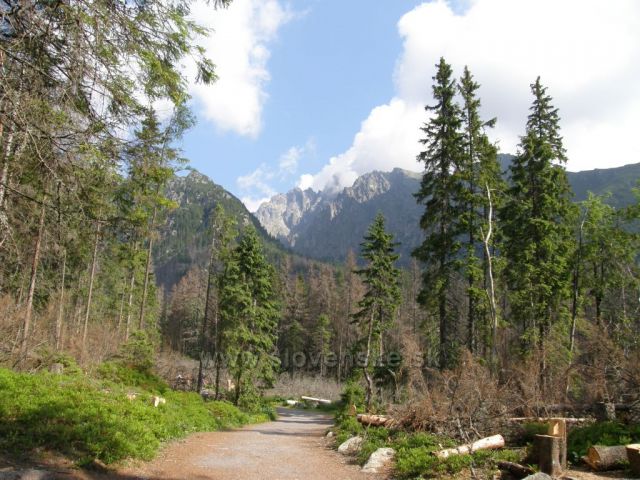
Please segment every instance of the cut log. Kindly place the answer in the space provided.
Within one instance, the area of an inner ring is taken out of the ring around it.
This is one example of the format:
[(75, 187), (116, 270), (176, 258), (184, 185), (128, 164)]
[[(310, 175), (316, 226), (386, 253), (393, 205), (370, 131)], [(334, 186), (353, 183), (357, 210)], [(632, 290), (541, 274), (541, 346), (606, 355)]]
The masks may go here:
[(524, 478), (535, 473), (532, 468), (515, 463), (506, 461), (501, 461), (496, 464), (500, 470), (509, 472), (510, 474), (518, 479)]
[(375, 426), (389, 426), (393, 423), (393, 419), (390, 417), (382, 415), (358, 414), (356, 417), (358, 422), (364, 425)]
[(632, 444), (626, 446), (626, 451), (628, 459), (632, 472), (636, 475), (640, 475), (640, 444)]
[(474, 442), (453, 448), (445, 449), (435, 452), (434, 453), (435, 456), (441, 459), (445, 459), (453, 455), (468, 454), (479, 450), (492, 449), (498, 449), (504, 447), (505, 441), (502, 435), (496, 435), (484, 438)]
[(621, 446), (593, 446), (588, 449), (587, 454), (587, 464), (594, 470), (601, 471), (614, 469), (627, 461), (627, 451), (625, 446), (619, 445)]
[(535, 449), (538, 454), (540, 471), (554, 477), (559, 476), (562, 471), (562, 467), (560, 461), (560, 450), (561, 438), (553, 435), (536, 435), (534, 440), (535, 444)]
[(333, 402), (330, 400), (304, 396), (299, 397), (303, 400), (311, 402), (315, 402), (325, 404), (330, 404)]

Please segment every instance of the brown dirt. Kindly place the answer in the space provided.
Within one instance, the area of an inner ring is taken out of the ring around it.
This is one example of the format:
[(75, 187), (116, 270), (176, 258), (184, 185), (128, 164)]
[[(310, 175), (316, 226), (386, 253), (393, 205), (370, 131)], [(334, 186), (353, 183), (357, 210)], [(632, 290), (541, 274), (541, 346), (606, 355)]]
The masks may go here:
[(278, 421), (246, 427), (238, 430), (195, 434), (182, 441), (172, 443), (163, 450), (156, 460), (138, 467), (118, 472), (123, 478), (142, 479), (244, 480), (248, 479), (291, 480), (339, 479), (344, 480), (373, 479), (377, 476), (360, 473), (358, 465), (351, 464), (341, 455), (330, 449), (324, 435), (332, 421), (328, 416), (309, 411), (280, 409)]

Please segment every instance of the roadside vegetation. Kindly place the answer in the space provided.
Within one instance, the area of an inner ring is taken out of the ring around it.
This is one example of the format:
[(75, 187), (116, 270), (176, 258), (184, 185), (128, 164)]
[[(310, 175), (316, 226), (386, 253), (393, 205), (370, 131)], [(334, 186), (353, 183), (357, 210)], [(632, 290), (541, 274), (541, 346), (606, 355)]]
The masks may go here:
[[(84, 372), (68, 357), (52, 357), (56, 362), (65, 365), (63, 374), (50, 373), (44, 369), (37, 373), (20, 373), (0, 368), (0, 450), (16, 459), (30, 460), (45, 452), (59, 454), (81, 465), (97, 460), (107, 464), (130, 458), (147, 460), (153, 458), (163, 442), (183, 437), (193, 432), (218, 430), (271, 419), (275, 417), (275, 411), (266, 403), (257, 402), (251, 410), (242, 411), (227, 401), (206, 401), (196, 392), (173, 391), (163, 380), (153, 374), (147, 357), (143, 355), (132, 363), (141, 349), (130, 349), (134, 356), (123, 356), (101, 365), (91, 374)], [(134, 343), (143, 350), (147, 344), (143, 337), (137, 336)], [(154, 408), (153, 397), (161, 397), (165, 401)]]

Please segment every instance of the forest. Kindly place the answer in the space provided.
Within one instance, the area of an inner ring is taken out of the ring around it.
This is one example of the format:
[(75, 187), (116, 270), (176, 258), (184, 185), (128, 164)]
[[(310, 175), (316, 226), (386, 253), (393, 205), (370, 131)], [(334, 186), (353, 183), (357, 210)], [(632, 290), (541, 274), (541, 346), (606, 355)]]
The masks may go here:
[[(430, 432), (462, 440), (492, 433), (507, 417), (543, 417), (588, 411), (600, 404), (626, 404), (635, 425), (640, 419), (640, 299), (639, 243), (640, 190), (633, 190), (637, 203), (613, 208), (604, 194), (574, 203), (567, 179), (559, 111), (541, 78), (532, 79), (530, 115), (522, 120), (520, 143), (507, 173), (500, 170), (497, 145), (488, 137), (498, 118), (481, 118), (480, 85), (467, 67), (459, 80), (446, 60), (440, 59), (430, 87), (434, 102), (426, 107), (416, 154), (424, 169), (415, 200), (425, 209), (420, 224), (424, 239), (405, 269), (398, 266), (397, 246), (381, 214), (375, 217), (358, 251), (351, 251), (343, 264), (322, 262), (293, 254), (222, 202), (210, 206), (206, 224), (199, 226), (197, 254), (186, 249), (180, 253), (195, 260), (169, 283), (154, 269), (171, 237), (167, 221), (179, 205), (168, 192), (172, 180), (189, 165), (179, 149), (181, 135), (194, 124), (181, 61), (193, 63), (199, 82), (216, 82), (216, 69), (194, 40), (207, 32), (189, 17), (189, 0), (116, 2), (109, 0), (42, 2), (0, 1), (0, 359), (5, 377), (47, 371), (54, 365), (112, 379), (147, 382), (159, 375), (167, 384), (225, 400), (252, 414), (264, 413), (264, 398), (285, 381), (312, 378), (341, 389), (345, 403), (367, 413), (393, 414), (404, 430)], [(406, 458), (398, 460), (408, 476), (414, 473)], [(210, 9), (226, 8), (227, 1), (213, 1)], [(105, 459), (138, 455), (134, 449)], [(16, 427), (2, 420), (0, 432)], [(157, 107), (170, 103), (170, 115)]]

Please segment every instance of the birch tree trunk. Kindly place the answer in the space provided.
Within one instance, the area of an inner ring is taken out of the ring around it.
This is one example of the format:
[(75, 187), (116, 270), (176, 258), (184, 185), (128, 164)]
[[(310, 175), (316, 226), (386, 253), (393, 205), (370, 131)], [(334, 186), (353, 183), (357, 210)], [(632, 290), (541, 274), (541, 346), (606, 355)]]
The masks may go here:
[(31, 267), (30, 280), (25, 313), (20, 349), (20, 363), (24, 362), (26, 358), (28, 341), (32, 319), (33, 301), (37, 280), (37, 275), (41, 251), (42, 240), (44, 232), (45, 214), (45, 203), (46, 197), (43, 195), (43, 201), (41, 206), (38, 227), (38, 233), (36, 239)]

